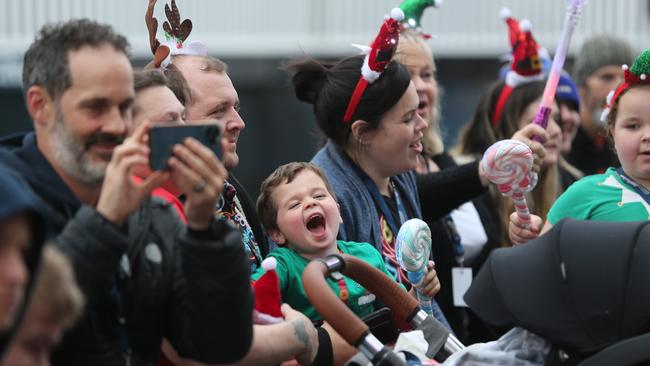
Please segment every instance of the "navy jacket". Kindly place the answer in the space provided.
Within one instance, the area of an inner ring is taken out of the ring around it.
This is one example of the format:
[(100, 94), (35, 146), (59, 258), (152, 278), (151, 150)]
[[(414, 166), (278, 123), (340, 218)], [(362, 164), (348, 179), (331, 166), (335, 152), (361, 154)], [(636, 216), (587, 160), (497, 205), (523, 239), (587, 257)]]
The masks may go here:
[(23, 302), (23, 306), (18, 309), (14, 323), (11, 328), (6, 333), (0, 334), (0, 358), (5, 347), (14, 333), (25, 309), (30, 290), (39, 262), (46, 231), (45, 222), (45, 211), (42, 203), (23, 179), (17, 173), (12, 170), (0, 165), (0, 197), (2, 197), (2, 203), (0, 206), (0, 223), (13, 218), (19, 215), (25, 215), (30, 225), (31, 240), (30, 245), (24, 255), (24, 261), (29, 273), (29, 278), (25, 293), (28, 294)]

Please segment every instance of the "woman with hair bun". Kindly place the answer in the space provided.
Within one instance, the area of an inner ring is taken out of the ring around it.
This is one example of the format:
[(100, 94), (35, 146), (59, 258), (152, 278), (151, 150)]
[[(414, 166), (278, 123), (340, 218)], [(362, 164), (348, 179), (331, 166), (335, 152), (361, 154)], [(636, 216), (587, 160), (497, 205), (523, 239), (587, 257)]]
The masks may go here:
[[(382, 72), (359, 93), (359, 84), (364, 84), (366, 75), (360, 78), (362, 67), (367, 61), (363, 56), (347, 57), (333, 64), (309, 60), (293, 62), (286, 67), (293, 73), (291, 80), (297, 98), (312, 105), (317, 124), (328, 140), (325, 145), (311, 161), (324, 170), (338, 198), (343, 222), (339, 229), (339, 239), (348, 241), (369, 242), (382, 254), (389, 270), (403, 284), (410, 286), (406, 275), (400, 271), (395, 254), (395, 239), (400, 226), (409, 219), (423, 217), (414, 172), (423, 148), (421, 139), (428, 124), (417, 112), (419, 99), (408, 70), (402, 65), (389, 60)], [(448, 326), (447, 321), (434, 300), (432, 304), (435, 317)]]

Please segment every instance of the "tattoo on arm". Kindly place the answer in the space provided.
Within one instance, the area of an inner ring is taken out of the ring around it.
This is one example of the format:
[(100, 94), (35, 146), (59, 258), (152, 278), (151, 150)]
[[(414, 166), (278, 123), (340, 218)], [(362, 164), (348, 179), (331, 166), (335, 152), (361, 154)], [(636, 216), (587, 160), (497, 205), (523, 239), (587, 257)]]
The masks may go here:
[(311, 341), (308, 333), (303, 322), (299, 320), (292, 322), (295, 337), (301, 342), (305, 345), (306, 349), (310, 349), (311, 347)]

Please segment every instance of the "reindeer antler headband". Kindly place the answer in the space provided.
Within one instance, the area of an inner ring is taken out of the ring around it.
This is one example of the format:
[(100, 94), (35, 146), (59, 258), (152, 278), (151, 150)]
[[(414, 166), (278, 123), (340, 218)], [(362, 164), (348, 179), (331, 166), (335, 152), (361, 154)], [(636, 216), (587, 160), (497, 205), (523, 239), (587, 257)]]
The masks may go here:
[(158, 20), (153, 16), (154, 10), (157, 0), (149, 0), (148, 7), (145, 16), (145, 22), (148, 28), (151, 50), (154, 56), (153, 66), (156, 68), (166, 68), (171, 62), (171, 56), (176, 55), (190, 55), (205, 56), (208, 54), (206, 45), (199, 41), (192, 41), (186, 47), (184, 43), (189, 36), (193, 27), (192, 23), (190, 19), (186, 19), (181, 22), (181, 16), (175, 0), (171, 0), (171, 7), (165, 3), (165, 14), (167, 19), (163, 24), (166, 41), (162, 43), (156, 38), (158, 27)]

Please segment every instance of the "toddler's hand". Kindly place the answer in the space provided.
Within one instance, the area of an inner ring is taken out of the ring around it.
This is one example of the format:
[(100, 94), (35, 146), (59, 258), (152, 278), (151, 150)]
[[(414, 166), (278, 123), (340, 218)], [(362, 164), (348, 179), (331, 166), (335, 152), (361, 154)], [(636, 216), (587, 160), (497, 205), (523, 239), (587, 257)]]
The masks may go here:
[(424, 296), (432, 297), (438, 293), (440, 289), (440, 284), (435, 267), (434, 262), (429, 260), (428, 267), (428, 271), (423, 280), (420, 290)]
[(522, 221), (515, 211), (510, 216), (508, 231), (509, 238), (513, 244), (523, 244), (530, 240), (535, 239), (539, 234), (543, 224), (541, 217), (531, 214), (530, 217), (530, 227), (526, 227), (526, 222)]

